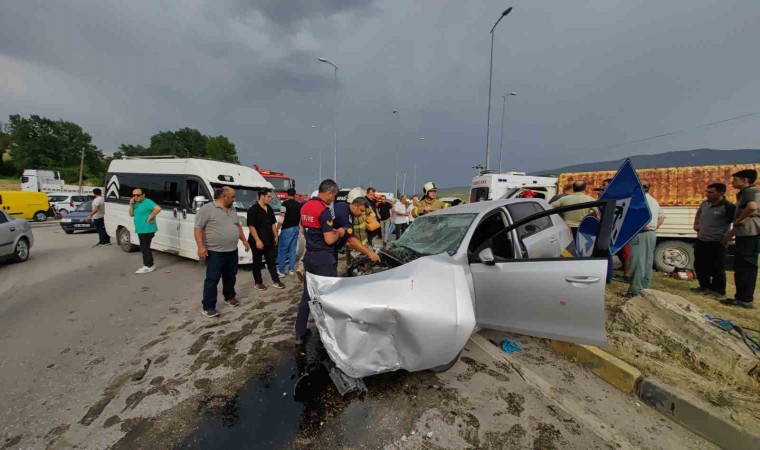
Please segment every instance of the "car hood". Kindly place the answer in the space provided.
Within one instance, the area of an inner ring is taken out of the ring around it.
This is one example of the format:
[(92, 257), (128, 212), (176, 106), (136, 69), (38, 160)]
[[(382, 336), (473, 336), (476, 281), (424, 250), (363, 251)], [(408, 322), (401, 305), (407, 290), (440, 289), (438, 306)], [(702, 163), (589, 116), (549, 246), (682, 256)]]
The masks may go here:
[(323, 277), (307, 273), (306, 282), (311, 299), (310, 306), (325, 349), (338, 368), (350, 376), (356, 378), (403, 369), (410, 371), (425, 370), (450, 363), (460, 353), (476, 326), (475, 312), (464, 269), (447, 254), (422, 257), (403, 265), (380, 273), (350, 278)]

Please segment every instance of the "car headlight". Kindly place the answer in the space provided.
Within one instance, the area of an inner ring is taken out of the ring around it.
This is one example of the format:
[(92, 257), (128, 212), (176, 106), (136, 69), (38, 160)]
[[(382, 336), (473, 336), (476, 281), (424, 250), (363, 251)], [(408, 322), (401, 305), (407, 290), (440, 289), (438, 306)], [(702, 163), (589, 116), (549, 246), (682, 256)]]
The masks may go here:
[(61, 219), (61, 222), (64, 223), (71, 223), (72, 221), (72, 220), (68, 218), (65, 218)]

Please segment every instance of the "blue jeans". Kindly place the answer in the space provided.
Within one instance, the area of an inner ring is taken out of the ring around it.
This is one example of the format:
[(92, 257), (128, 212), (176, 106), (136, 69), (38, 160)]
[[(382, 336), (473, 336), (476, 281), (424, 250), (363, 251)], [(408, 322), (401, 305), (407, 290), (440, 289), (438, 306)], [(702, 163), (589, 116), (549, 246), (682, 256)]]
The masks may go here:
[[(304, 267), (305, 271), (316, 275), (338, 277), (337, 268), (337, 257), (332, 250), (326, 251), (311, 252), (307, 251), (304, 258)], [(308, 290), (306, 281), (304, 281), (303, 293), (298, 307), (298, 311), (296, 321), (296, 338), (301, 339), (305, 335), (310, 311), (309, 303), (310, 297)]]
[(226, 300), (234, 299), (236, 295), (235, 289), (236, 277), (238, 266), (238, 250), (228, 252), (224, 252), (208, 251), (208, 256), (206, 260), (206, 277), (204, 283), (202, 306), (204, 310), (208, 310), (215, 309), (217, 301), (217, 287), (221, 278), (223, 289), (223, 295)]
[(285, 273), (286, 269), (286, 261), (289, 261), (289, 269), (291, 272), (295, 271), (297, 248), (299, 232), (299, 227), (297, 226), (282, 229), (279, 236), (278, 253), (278, 269), (281, 273)]

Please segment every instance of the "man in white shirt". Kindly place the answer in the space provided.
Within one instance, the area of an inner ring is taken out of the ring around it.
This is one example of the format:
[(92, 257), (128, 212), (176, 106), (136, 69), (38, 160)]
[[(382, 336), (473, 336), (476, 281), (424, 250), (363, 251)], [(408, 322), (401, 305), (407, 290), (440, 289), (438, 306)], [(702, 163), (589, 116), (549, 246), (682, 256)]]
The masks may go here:
[(395, 227), (395, 231), (396, 241), (400, 238), (408, 226), (408, 220), (409, 214), (408, 208), (406, 204), (407, 200), (406, 196), (402, 195), (399, 199), (394, 205), (393, 210), (394, 221)]
[(98, 243), (93, 246), (96, 247), (111, 246), (110, 237), (106, 231), (104, 223), (105, 209), (105, 203), (101, 188), (96, 188), (92, 191), (95, 196), (92, 202), (92, 210), (89, 215), (85, 219), (86, 222), (92, 220), (93, 226), (98, 233), (99, 239)]
[(414, 195), (410, 204), (408, 205), (407, 210), (407, 214), (409, 224), (410, 224), (415, 220), (413, 216), (412, 217), (412, 212), (417, 206), (419, 201), (418, 196)]
[(644, 181), (642, 185), (650, 212), (652, 216), (650, 223), (641, 230), (630, 242), (631, 253), (629, 265), (631, 274), (629, 288), (626, 297), (633, 297), (639, 294), (642, 289), (650, 289), (652, 285), (653, 266), (656, 241), (656, 230), (665, 222), (665, 217), (657, 201), (649, 194), (650, 186), (649, 182)]

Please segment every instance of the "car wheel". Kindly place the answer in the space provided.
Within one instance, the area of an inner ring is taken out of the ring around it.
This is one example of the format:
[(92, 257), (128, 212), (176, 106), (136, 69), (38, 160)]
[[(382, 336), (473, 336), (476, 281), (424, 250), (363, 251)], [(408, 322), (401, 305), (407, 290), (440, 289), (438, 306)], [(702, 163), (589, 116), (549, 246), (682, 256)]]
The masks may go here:
[(117, 235), (117, 242), (120, 248), (125, 252), (132, 252), (136, 251), (138, 247), (132, 244), (130, 240), (130, 233), (128, 229), (123, 227), (118, 230)]
[(68, 230), (64, 229), (63, 232), (64, 230), (65, 234), (72, 234), (75, 232), (72, 230)]
[(693, 271), (695, 258), (693, 245), (686, 242), (674, 240), (668, 240), (660, 243), (656, 246), (655, 253), (655, 268), (659, 271), (669, 273), (673, 271), (676, 267), (692, 269)]
[(15, 250), (13, 254), (13, 260), (16, 262), (22, 262), (26, 261), (29, 257), (29, 244), (26, 238), (22, 238), (17, 242)]
[(434, 373), (438, 373), (445, 372), (452, 368), (460, 358), (462, 351), (460, 351), (458, 355), (450, 362), (446, 364), (428, 369)]
[(62, 217), (64, 217), (69, 214), (68, 210), (64, 209), (60, 209), (59, 211), (58, 209), (58, 214)]
[(36, 221), (40, 222), (44, 222), (46, 221), (48, 217), (46, 212), (44, 211), (37, 211), (34, 215), (35, 222)]

